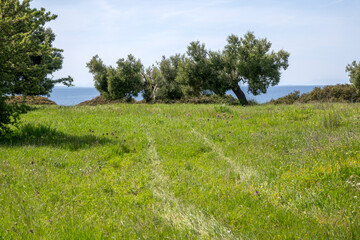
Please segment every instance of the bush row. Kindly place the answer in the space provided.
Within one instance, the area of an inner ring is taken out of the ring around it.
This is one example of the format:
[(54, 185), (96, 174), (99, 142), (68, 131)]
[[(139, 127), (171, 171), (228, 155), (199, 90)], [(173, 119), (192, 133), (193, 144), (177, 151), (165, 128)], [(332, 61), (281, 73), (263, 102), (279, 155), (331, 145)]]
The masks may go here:
[(360, 94), (356, 90), (356, 89), (353, 85), (345, 84), (340, 84), (332, 86), (326, 86), (322, 88), (318, 87), (314, 88), (310, 93), (304, 93), (300, 95), (300, 91), (295, 91), (285, 96), (269, 102), (271, 104), (291, 104), (300, 103), (323, 102), (340, 102), (349, 103), (360, 102)]

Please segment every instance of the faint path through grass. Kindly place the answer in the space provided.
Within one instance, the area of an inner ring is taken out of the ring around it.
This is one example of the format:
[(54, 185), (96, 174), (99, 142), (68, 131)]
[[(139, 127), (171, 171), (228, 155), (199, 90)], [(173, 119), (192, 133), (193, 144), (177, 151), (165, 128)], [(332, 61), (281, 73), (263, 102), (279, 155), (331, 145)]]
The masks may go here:
[(236, 239), (229, 230), (220, 223), (212, 216), (206, 216), (202, 211), (191, 205), (186, 205), (171, 192), (168, 189), (169, 180), (162, 172), (162, 165), (156, 150), (154, 141), (148, 134), (148, 138), (150, 145), (148, 151), (148, 156), (150, 159), (150, 165), (153, 178), (150, 183), (151, 189), (158, 200), (154, 209), (155, 213), (159, 215), (167, 221), (174, 225), (176, 227), (182, 230), (189, 230), (196, 233), (203, 239), (210, 239), (214, 238), (219, 239)]
[(232, 171), (238, 173), (242, 182), (246, 182), (252, 178), (258, 176), (258, 172), (256, 170), (249, 167), (245, 167), (244, 165), (241, 165), (233, 160), (232, 158), (226, 157), (221, 148), (219, 147), (205, 136), (193, 128), (192, 127), (191, 132), (199, 138), (204, 140), (204, 141), (219, 157), (220, 158), (226, 161), (231, 167)]

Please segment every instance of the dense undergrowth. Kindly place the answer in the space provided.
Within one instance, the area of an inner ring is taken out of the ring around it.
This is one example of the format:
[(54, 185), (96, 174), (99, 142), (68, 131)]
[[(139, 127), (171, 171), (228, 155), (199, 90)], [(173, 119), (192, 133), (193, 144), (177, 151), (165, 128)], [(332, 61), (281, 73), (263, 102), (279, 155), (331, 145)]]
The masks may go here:
[[(148, 104), (158, 103), (159, 104), (163, 103), (166, 104), (173, 104), (177, 103), (179, 104), (183, 103), (192, 104), (219, 104), (236, 105), (240, 105), (240, 102), (231, 95), (217, 96), (219, 95), (201, 95), (197, 97), (191, 97), (174, 100), (169, 99), (165, 100), (156, 100), (156, 102), (148, 102)], [(77, 105), (82, 106), (92, 106), (108, 104), (127, 103), (131, 103), (146, 104), (146, 100), (137, 101), (132, 98), (127, 98), (112, 100), (107, 99), (101, 96), (97, 97), (79, 104)], [(253, 101), (248, 101), (252, 104), (257, 104)]]
[(322, 88), (316, 86), (312, 91), (308, 93), (304, 93), (300, 95), (300, 91), (295, 91), (283, 97), (270, 101), (270, 104), (288, 104), (305, 103), (309, 103), (322, 102), (320, 103), (336, 102), (349, 103), (360, 102), (360, 95), (356, 89), (353, 85), (345, 84), (340, 84), (332, 86), (326, 86)]
[(37, 107), (21, 117), (20, 128), (0, 141), (0, 239), (112, 239), (341, 239), (360, 239), (360, 206), (359, 202), (360, 178), (360, 125), (360, 104), (309, 104), (289, 106), (265, 105), (244, 108), (239, 106), (175, 104), (171, 105), (115, 104), (114, 105), (69, 107), (47, 106)]

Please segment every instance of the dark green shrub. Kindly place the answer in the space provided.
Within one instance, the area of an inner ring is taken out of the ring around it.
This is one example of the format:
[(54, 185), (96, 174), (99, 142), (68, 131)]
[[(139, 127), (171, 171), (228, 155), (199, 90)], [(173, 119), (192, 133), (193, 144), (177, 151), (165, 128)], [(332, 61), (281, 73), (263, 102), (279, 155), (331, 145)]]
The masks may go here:
[(181, 103), (200, 104), (223, 104), (234, 105), (238, 105), (240, 104), (239, 101), (232, 96), (230, 95), (218, 96), (220, 95), (201, 95), (197, 97), (191, 97), (183, 98), (179, 100), (175, 101), (172, 102), (175, 103)]
[(306, 93), (301, 95), (297, 102), (301, 103), (316, 102), (358, 102), (360, 101), (360, 97), (357, 93), (355, 87), (351, 85), (347, 84), (337, 84), (339, 85), (331, 86), (326, 86), (321, 89), (321, 88), (317, 87), (313, 89), (310, 93)]
[(271, 104), (290, 104), (299, 103), (322, 102), (346, 102), (344, 103), (360, 102), (360, 94), (356, 92), (356, 88), (352, 85), (346, 84), (340, 84), (332, 86), (326, 86), (322, 88), (316, 86), (311, 92), (302, 94), (300, 95), (300, 91), (295, 91), (285, 96), (269, 102)]
[(299, 91), (295, 91), (283, 97), (279, 98), (275, 100), (272, 99), (270, 102), (270, 104), (276, 104), (274, 105), (281, 104), (292, 104), (296, 102), (300, 97), (300, 93)]
[(14, 125), (18, 122), (19, 116), (20, 114), (25, 113), (31, 109), (27, 106), (22, 104), (21, 105), (14, 103), (15, 104), (9, 103), (7, 103), (7, 101), (8, 97), (0, 96), (0, 136), (5, 135), (10, 132), (10, 126)]
[(5, 134), (8, 130), (8, 124), (11, 124), (12, 122), (12, 113), (11, 109), (8, 104), (5, 103), (5, 97), (0, 96), (0, 136)]

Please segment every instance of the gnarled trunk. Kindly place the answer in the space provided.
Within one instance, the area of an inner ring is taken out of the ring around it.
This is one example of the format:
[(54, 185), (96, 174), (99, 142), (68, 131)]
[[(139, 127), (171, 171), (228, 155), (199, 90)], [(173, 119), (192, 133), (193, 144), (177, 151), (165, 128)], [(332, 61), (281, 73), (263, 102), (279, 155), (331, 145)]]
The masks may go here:
[(153, 103), (157, 102), (156, 101), (156, 93), (158, 89), (158, 85), (156, 84), (152, 86), (153, 90), (152, 93)]
[(241, 89), (239, 85), (237, 83), (236, 85), (232, 87), (232, 91), (234, 92), (236, 96), (239, 100), (242, 105), (248, 105), (248, 102), (244, 93)]

